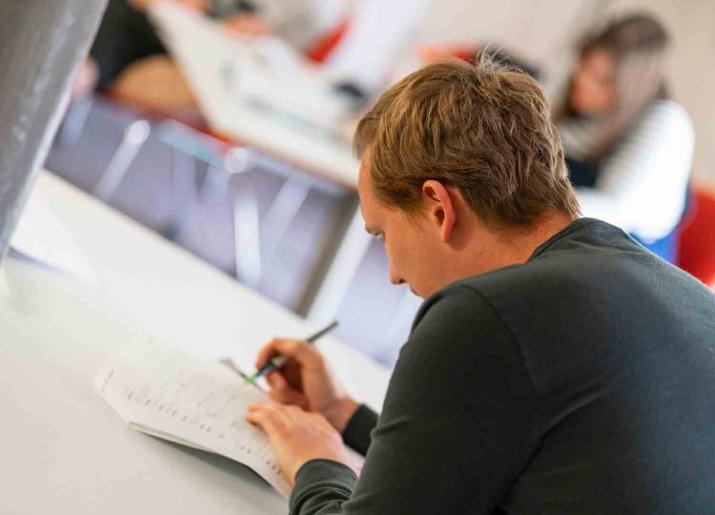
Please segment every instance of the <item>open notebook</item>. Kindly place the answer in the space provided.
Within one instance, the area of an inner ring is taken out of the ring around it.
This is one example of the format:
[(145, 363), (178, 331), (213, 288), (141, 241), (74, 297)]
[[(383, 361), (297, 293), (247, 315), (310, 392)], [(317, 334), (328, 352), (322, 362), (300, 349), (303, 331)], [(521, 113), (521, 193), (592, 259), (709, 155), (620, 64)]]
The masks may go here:
[(98, 371), (95, 381), (98, 391), (128, 424), (142, 432), (191, 447), (219, 454), (249, 466), (284, 496), (288, 497), (291, 488), (275, 462), (268, 439), (263, 432), (245, 421), (248, 404), (267, 401), (267, 395), (252, 385), (247, 385), (236, 373), (220, 363), (203, 360), (176, 348), (167, 342), (154, 338), (136, 340), (111, 358), (109, 362)]

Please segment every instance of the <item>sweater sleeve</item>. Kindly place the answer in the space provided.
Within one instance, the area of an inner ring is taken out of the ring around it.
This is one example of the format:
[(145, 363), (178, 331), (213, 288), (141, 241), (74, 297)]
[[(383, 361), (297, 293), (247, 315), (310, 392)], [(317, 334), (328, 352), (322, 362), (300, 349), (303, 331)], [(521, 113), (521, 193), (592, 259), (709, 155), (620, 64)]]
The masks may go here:
[(612, 155), (604, 161), (594, 188), (582, 188), (578, 190), (578, 196), (584, 216), (602, 219), (649, 242), (665, 237), (675, 228), (682, 214), (694, 147), (694, 133), (689, 117), (682, 107), (671, 101), (658, 101), (646, 111), (638, 124), (628, 133)]
[(298, 472), (291, 502), (291, 514), (355, 514), (490, 513), (524, 465), (536, 442), (537, 404), (533, 388), (517, 346), (510, 332), (486, 300), (467, 286), (457, 286), (428, 300), (418, 315), (412, 334), (399, 357), (359, 480), (350, 475), (348, 468), (332, 461), (316, 460), (308, 463)]
[(365, 456), (368, 450), (371, 440), (371, 431), (376, 427), (378, 416), (372, 409), (363, 404), (358, 408), (349, 421), (342, 435), (345, 443), (359, 453)]

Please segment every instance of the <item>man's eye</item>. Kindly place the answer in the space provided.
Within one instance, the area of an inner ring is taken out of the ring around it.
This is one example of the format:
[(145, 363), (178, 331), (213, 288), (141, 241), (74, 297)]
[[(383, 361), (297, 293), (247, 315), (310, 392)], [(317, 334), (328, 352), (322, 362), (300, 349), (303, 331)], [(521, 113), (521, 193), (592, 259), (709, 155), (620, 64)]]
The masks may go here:
[(378, 233), (373, 234), (374, 239), (375, 239), (381, 242), (384, 242), (384, 233), (380, 232)]

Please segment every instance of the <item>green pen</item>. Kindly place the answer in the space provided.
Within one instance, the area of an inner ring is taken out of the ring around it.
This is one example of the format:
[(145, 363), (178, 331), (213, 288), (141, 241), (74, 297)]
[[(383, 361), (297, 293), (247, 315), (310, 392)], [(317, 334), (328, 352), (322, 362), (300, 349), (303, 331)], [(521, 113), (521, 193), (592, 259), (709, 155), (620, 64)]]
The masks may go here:
[[(261, 377), (273, 371), (278, 369), (284, 365), (288, 358), (280, 354), (275, 356), (265, 365), (258, 370), (252, 375), (244, 377), (245, 384), (254, 384)], [(333, 321), (332, 323), (305, 339), (306, 343), (312, 344), (321, 337), (333, 330), (338, 325), (338, 321)]]

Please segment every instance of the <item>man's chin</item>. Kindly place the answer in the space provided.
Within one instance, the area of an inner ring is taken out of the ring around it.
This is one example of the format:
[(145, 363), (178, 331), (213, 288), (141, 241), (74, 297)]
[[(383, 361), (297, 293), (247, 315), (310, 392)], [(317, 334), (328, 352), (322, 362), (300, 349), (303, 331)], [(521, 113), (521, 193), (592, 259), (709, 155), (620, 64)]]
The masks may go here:
[(409, 289), (414, 295), (419, 297), (423, 299), (426, 299), (432, 293), (428, 294), (423, 292), (422, 293), (418, 292), (415, 288), (410, 285), (409, 284)]

